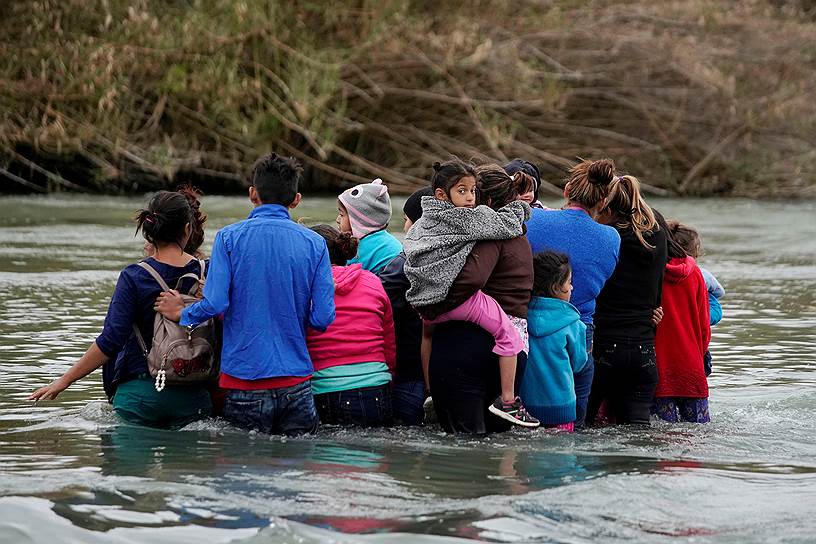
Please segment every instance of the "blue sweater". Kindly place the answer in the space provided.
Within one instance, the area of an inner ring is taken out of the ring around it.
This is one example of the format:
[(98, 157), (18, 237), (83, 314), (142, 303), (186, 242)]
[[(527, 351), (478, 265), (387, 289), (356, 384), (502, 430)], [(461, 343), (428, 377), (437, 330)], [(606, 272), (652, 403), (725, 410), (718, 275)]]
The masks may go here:
[(534, 254), (547, 250), (554, 250), (568, 255), (572, 269), (573, 292), (570, 302), (579, 310), (583, 323), (592, 324), (596, 298), (606, 281), (612, 274), (618, 262), (620, 243), (620, 236), (614, 228), (596, 223), (585, 211), (572, 209), (555, 211), (533, 209), (530, 219), (527, 223), (527, 236)]
[(203, 291), (204, 299), (182, 310), (180, 325), (197, 324), (223, 313), (224, 317), (221, 371), (230, 376), (245, 380), (294, 376), (309, 376), (314, 371), (306, 343), (306, 327), (324, 331), (335, 319), (334, 286), (326, 241), (318, 234), (290, 219), (287, 208), (273, 204), (257, 206), (246, 220), (225, 227), (216, 234), (212, 250), (210, 271)]
[(586, 326), (581, 322), (578, 310), (571, 304), (555, 298), (533, 297), (529, 306), (528, 325), (530, 351), (519, 393), (528, 411), (546, 425), (554, 425), (572, 422), (576, 417), (576, 399), (573, 374), (581, 371), (587, 362), (586, 339)]
[(348, 261), (348, 265), (360, 263), (364, 269), (370, 271), (375, 274), (379, 274), (382, 269), (393, 259), (402, 252), (403, 248), (399, 240), (385, 230), (382, 230), (372, 233), (364, 237), (359, 241), (358, 252), (356, 257)]

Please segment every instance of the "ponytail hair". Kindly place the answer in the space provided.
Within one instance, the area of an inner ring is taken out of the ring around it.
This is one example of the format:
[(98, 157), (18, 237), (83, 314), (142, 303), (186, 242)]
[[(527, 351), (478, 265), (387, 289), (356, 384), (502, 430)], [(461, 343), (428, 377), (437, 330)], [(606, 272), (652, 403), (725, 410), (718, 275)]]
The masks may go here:
[(640, 182), (635, 176), (625, 175), (614, 179), (609, 186), (606, 202), (606, 208), (615, 214), (616, 220), (615, 226), (622, 229), (630, 228), (644, 247), (654, 250), (654, 246), (645, 241), (644, 234), (660, 229), (653, 211), (642, 197), (640, 189)]
[(180, 193), (162, 190), (156, 193), (150, 200), (146, 208), (138, 211), (135, 216), (137, 227), (136, 233), (141, 231), (146, 241), (156, 246), (175, 243), (180, 245), (185, 235), (185, 227), (192, 224), (194, 217), (193, 211), (186, 197)]
[[(680, 257), (688, 255), (696, 259), (699, 255), (701, 250), (701, 239), (699, 234), (696, 229), (683, 224), (676, 220), (669, 220), (667, 224), (669, 231), (669, 236), (674, 243), (683, 251), (683, 255), (669, 255), (675, 257)], [(672, 252), (670, 243), (669, 252)]]
[(584, 160), (570, 169), (570, 175), (565, 188), (568, 200), (582, 205), (588, 208), (593, 208), (606, 197), (610, 183), (614, 180), (615, 164), (611, 159), (602, 159), (593, 161)]
[(184, 252), (202, 259), (203, 255), (199, 250), (204, 241), (204, 226), (207, 220), (207, 215), (200, 210), (201, 202), (201, 198), (203, 194), (200, 189), (189, 184), (184, 184), (176, 190), (187, 199), (193, 214), (193, 219), (191, 223), (191, 235), (184, 249)]
[(325, 239), (329, 253), (330, 261), (332, 265), (345, 266), (348, 260), (353, 258), (357, 255), (358, 239), (354, 238), (351, 232), (341, 232), (331, 226), (325, 224), (321, 224), (310, 228)]
[(521, 181), (521, 177), (512, 177), (508, 175), (502, 167), (496, 164), (486, 164), (475, 167), (475, 171), (479, 188), (480, 204), (484, 204), (494, 209), (499, 209), (518, 199), (519, 194), (518, 190), (518, 186), (526, 182)]

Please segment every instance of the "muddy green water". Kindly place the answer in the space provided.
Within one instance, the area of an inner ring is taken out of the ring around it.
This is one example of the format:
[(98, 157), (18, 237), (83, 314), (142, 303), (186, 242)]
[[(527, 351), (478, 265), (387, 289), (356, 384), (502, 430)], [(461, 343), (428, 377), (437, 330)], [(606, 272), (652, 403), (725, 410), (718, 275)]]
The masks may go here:
[[(704, 426), (656, 424), (647, 430), (611, 428), (568, 436), (519, 431), (480, 440), (446, 436), (437, 427), (370, 431), (323, 429), (316, 437), (285, 440), (247, 433), (217, 421), (200, 422), (175, 433), (120, 425), (102, 398), (100, 375), (95, 373), (67, 390), (57, 401), (32, 405), (26, 395), (61, 374), (81, 355), (99, 331), (119, 269), (140, 257), (141, 245), (127, 219), (143, 199), (75, 197), (0, 197), (0, 543), (47, 542), (406, 542), (475, 539), (503, 542), (816, 542), (816, 212), (814, 203), (766, 203), (742, 200), (654, 200), (666, 217), (679, 217), (702, 231), (706, 254), (701, 261), (725, 284), (724, 321), (713, 331), (712, 424)], [(210, 216), (208, 243), (218, 227), (244, 217), (249, 207), (243, 198), (209, 197), (203, 204)], [(334, 220), (332, 199), (307, 199), (297, 214), (315, 220)]]

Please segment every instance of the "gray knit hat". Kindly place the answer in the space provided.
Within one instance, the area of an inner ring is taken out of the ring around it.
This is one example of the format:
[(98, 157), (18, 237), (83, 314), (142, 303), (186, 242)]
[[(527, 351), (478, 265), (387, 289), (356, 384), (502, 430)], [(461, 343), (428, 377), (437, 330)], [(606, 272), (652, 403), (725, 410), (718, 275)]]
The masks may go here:
[(370, 183), (358, 185), (343, 192), (338, 198), (341, 204), (346, 208), (354, 237), (360, 239), (371, 233), (384, 229), (390, 220), (392, 215), (391, 203), (387, 188), (379, 178)]

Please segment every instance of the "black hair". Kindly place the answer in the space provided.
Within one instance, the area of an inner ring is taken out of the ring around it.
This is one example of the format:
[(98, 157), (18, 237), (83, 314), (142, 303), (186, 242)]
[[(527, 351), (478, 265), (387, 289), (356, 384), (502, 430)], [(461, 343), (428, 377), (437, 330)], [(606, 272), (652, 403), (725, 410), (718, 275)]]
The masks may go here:
[(298, 191), (298, 186), (302, 173), (302, 166), (297, 160), (291, 157), (284, 157), (272, 153), (258, 159), (253, 166), (251, 177), (251, 183), (255, 188), (262, 203), (267, 204), (277, 204), (285, 206), (289, 206), (294, 200)]
[(154, 245), (176, 243), (180, 245), (185, 235), (185, 227), (192, 224), (194, 220), (194, 213), (186, 197), (182, 193), (162, 190), (156, 193), (150, 200), (146, 208), (138, 211), (135, 217), (137, 225), (137, 233), (141, 230), (144, 237), (148, 242)]
[(471, 162), (465, 162), (455, 156), (448, 160), (443, 162), (435, 162), (433, 165), (433, 172), (431, 180), (431, 186), (433, 190), (442, 189), (446, 195), (450, 196), (450, 191), (457, 183), (461, 179), (467, 177), (473, 177), (475, 181), (477, 178), (475, 171), (474, 166)]
[(322, 236), (326, 241), (331, 264), (342, 266), (346, 265), (348, 260), (354, 258), (357, 254), (358, 240), (349, 232), (341, 232), (333, 227), (325, 224), (319, 224), (310, 229)]
[(532, 294), (534, 296), (555, 298), (558, 289), (566, 283), (571, 271), (571, 267), (568, 256), (562, 253), (551, 251), (545, 251), (535, 255), (533, 260), (534, 280)]

